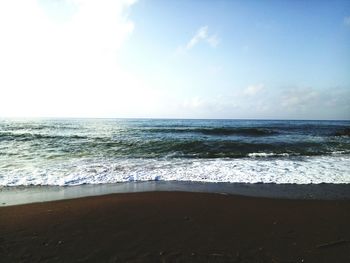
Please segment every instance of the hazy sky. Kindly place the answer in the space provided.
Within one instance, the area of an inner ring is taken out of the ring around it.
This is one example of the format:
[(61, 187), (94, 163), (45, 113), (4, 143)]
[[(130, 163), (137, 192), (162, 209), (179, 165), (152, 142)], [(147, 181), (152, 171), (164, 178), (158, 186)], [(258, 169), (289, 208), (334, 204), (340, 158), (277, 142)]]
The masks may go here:
[(253, 1), (145, 0), (37, 0), (0, 0), (0, 117), (152, 117), (183, 118), (241, 118), (350, 119), (350, 1)]

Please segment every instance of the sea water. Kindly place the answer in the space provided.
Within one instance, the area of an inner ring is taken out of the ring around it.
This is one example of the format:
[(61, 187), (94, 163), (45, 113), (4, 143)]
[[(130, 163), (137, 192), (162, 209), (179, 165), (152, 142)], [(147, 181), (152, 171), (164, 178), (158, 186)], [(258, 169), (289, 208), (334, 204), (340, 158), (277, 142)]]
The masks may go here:
[(139, 181), (174, 181), (264, 183), (285, 183), (306, 184), (333, 183), (337, 184), (350, 183), (350, 140), (349, 133), (350, 121), (301, 121), (279, 120), (182, 120), (138, 119), (0, 119), (0, 186), (56, 185), (63, 186), (87, 184), (97, 184)]

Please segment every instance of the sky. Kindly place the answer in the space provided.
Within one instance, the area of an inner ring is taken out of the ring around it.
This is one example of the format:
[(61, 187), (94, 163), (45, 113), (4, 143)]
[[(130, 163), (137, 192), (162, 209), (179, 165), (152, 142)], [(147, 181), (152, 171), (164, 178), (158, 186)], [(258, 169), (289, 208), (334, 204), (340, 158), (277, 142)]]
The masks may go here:
[(258, 1), (137, 0), (1, 0), (0, 8), (0, 117), (77, 117), (136, 118), (208, 118), (241, 119), (350, 119), (350, 1), (301, 0), (281, 1), (274, 0)]

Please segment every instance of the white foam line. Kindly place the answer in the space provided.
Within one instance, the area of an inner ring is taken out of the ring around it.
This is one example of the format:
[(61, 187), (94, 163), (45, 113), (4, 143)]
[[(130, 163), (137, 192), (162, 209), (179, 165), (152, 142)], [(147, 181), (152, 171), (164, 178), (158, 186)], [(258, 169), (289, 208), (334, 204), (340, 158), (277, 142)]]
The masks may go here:
[(212, 182), (251, 183), (266, 183), (289, 184), (350, 183), (350, 155), (333, 155), (331, 156), (324, 156), (297, 158), (254, 158), (232, 159), (113, 159), (81, 159), (68, 161), (52, 161), (39, 166), (25, 165), (19, 168), (9, 167), (0, 167), (0, 186), (52, 185), (65, 186), (87, 184), (98, 184), (137, 181), (179, 181)]

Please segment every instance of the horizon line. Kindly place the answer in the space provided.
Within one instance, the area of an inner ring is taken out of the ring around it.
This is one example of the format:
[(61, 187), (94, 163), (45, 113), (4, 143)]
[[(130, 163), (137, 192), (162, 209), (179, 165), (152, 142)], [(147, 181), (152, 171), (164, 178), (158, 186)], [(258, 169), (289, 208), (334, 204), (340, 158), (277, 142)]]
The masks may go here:
[(284, 118), (194, 118), (162, 117), (63, 117), (65, 116), (59, 117), (51, 117), (47, 116), (39, 117), (38, 116), (32, 117), (24, 116), (8, 117), (0, 116), (0, 120), (7, 119), (43, 119), (60, 120), (65, 119), (69, 120), (70, 119), (74, 120), (84, 119), (88, 119), (93, 120), (91, 119), (110, 120), (115, 120), (119, 119), (130, 120), (240, 120), (245, 121), (243, 120), (257, 121), (261, 120), (270, 121), (350, 121), (350, 117), (349, 119), (306, 119), (288, 118), (282, 119)]

